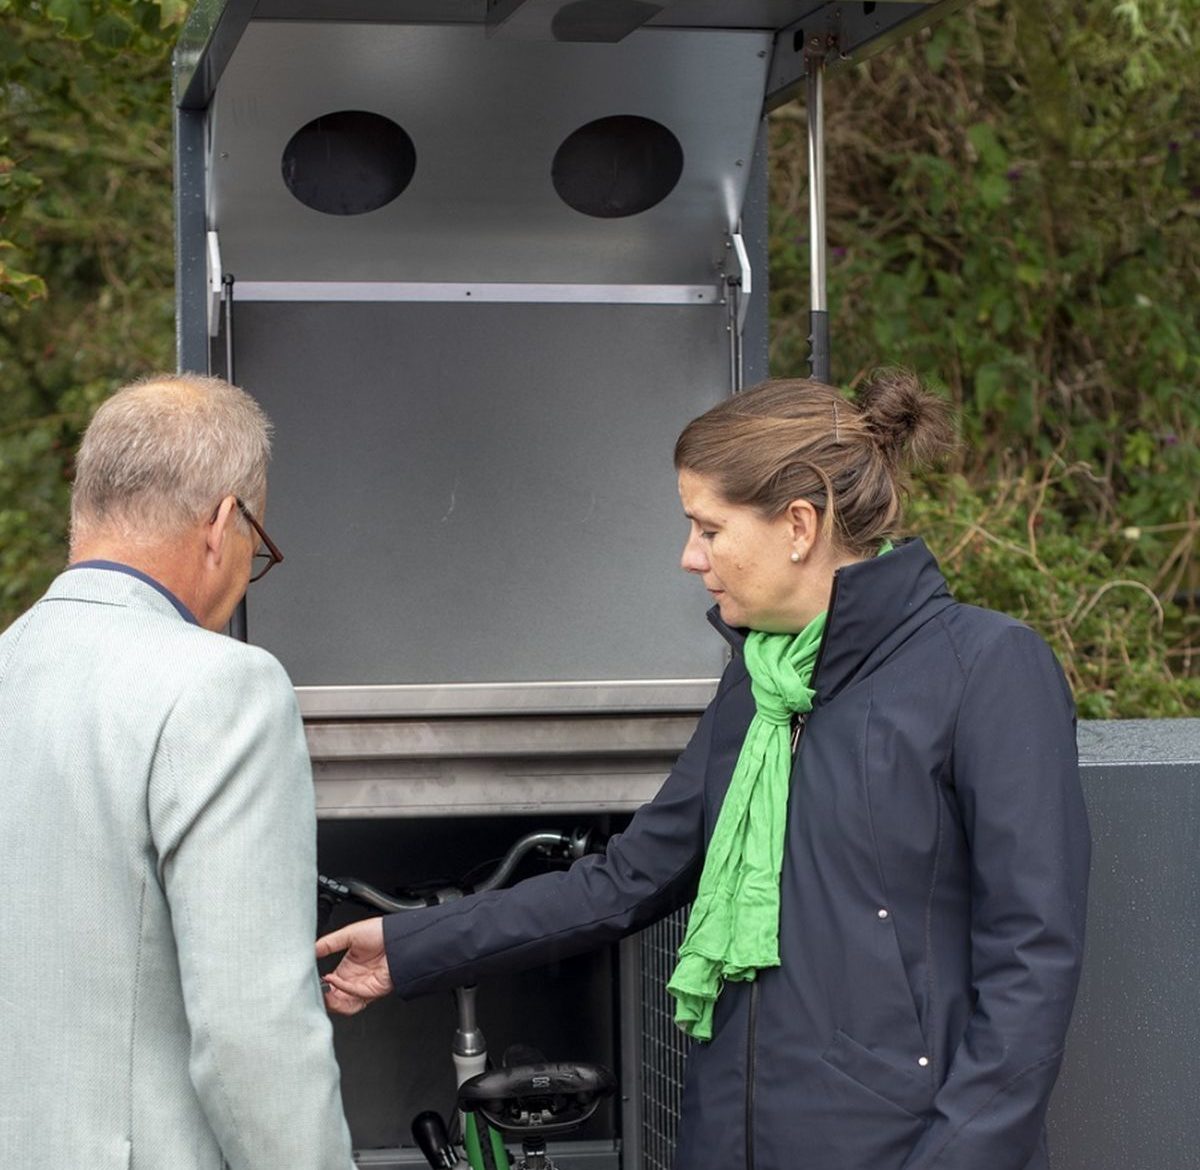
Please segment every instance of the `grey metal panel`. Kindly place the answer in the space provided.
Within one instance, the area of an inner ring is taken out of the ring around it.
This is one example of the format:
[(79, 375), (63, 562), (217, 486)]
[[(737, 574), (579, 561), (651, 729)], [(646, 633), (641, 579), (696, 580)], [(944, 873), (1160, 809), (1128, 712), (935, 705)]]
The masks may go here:
[(777, 29), (791, 23), (813, 9), (823, 6), (811, 0), (670, 0), (662, 6), (664, 10), (647, 21), (650, 26), (701, 28), (762, 28)]
[(572, 0), (488, 0), (487, 22), (490, 35), (497, 37), (513, 36), (556, 41), (584, 41), (616, 43), (637, 29), (665, 6), (665, 0), (657, 4), (642, 0), (633, 4), (591, 3), (582, 6)]
[(476, 715), (457, 717), (307, 721), (306, 732), (314, 769), (318, 813), (321, 818), (397, 818), (489, 815), (632, 812), (654, 796), (694, 730), (700, 711), (667, 715), (613, 715), (600, 705), (591, 712), (559, 715)]
[(724, 668), (724, 644), (703, 619), (708, 595), (677, 564), (686, 526), (679, 509), (671, 452), (681, 426), (727, 394), (728, 343), (723, 307), (523, 305), (250, 305), (237, 308), (238, 380), (260, 399), (277, 426), (266, 525), (289, 559), (252, 589), (248, 601), (249, 638), (277, 653), (299, 686), (607, 680), (712, 679)]
[(597, 714), (681, 712), (698, 715), (715, 694), (717, 678), (694, 680), (634, 680), (507, 683), (391, 686), (299, 687), (296, 691), (301, 713), (308, 720), (359, 718), (378, 720), (382, 718), (511, 714), (525, 716), (574, 713)]
[(344, 22), (401, 23), (483, 23), (486, 15), (486, 0), (259, 0), (255, 12), (255, 19), (308, 20), (326, 20)]
[[(738, 219), (759, 124), (771, 37), (764, 33), (641, 30), (618, 44), (562, 44), (488, 39), (482, 28), (257, 21), (250, 23), (227, 68), (213, 104), (209, 226), (218, 229), (226, 269), (242, 280), (526, 281), (536, 283), (708, 284), (714, 280), (726, 236)], [(291, 135), (313, 119), (338, 110), (365, 110), (395, 119), (414, 140), (417, 160), (413, 181), (394, 202), (363, 215), (326, 215), (302, 205), (284, 186), (281, 157)], [(681, 181), (662, 202), (635, 216), (606, 220), (580, 214), (558, 199), (550, 179), (551, 162), (561, 142), (584, 123), (615, 114), (645, 116), (667, 125), (684, 149)]]
[(631, 813), (658, 792), (678, 753), (664, 755), (622, 758), (616, 756), (530, 757), (498, 762), (454, 758), (406, 760), (313, 761), (317, 811), (320, 820), (400, 820), (529, 814), (544, 816)]
[(1082, 723), (1079, 735), (1084, 782), (1094, 840), (1086, 962), (1063, 1070), (1048, 1119), (1054, 1170), (1193, 1170), (1200, 1165), (1200, 1125), (1195, 1108), (1197, 1070), (1200, 1065), (1200, 832), (1200, 719)]
[[(258, 0), (254, 19), (327, 20), (388, 23), (484, 23), (487, 18), (487, 0)], [(660, 11), (647, 22), (655, 26), (679, 28), (747, 29), (774, 29), (790, 23), (815, 5), (809, 0), (652, 0)], [(575, 0), (557, 0), (556, 7), (566, 6)]]
[(206, 258), (204, 146), (205, 112), (176, 107), (174, 133), (176, 358), (178, 371), (208, 373), (208, 299)]
[(668, 716), (625, 718), (597, 714), (585, 717), (488, 718), (455, 721), (441, 718), (409, 721), (345, 720), (307, 726), (311, 756), (325, 760), (400, 759), (443, 759), (452, 755), (461, 759), (484, 759), (502, 769), (510, 758), (543, 757), (568, 753), (616, 758), (629, 755), (670, 754), (680, 751), (695, 724), (695, 718)]

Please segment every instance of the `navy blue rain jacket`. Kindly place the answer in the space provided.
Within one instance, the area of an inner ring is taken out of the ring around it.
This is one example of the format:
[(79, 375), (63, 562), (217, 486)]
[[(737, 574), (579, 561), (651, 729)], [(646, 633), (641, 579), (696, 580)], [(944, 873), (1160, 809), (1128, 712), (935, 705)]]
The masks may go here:
[[(716, 1006), (712, 1042), (695, 1045), (688, 1062), (676, 1170), (1045, 1170), (1043, 1117), (1060, 1062), (1081, 965), (1090, 845), (1077, 769), (1073, 704), (1060, 668), (1043, 640), (1013, 618), (954, 602), (933, 557), (917, 539), (836, 573), (825, 639), (814, 675), (816, 695), (794, 763), (781, 887), (780, 964), (749, 983), (726, 983)], [(391, 977), (404, 998), (579, 952), (641, 928), (693, 898), (710, 837), (754, 708), (737, 633), (715, 621), (734, 649), (716, 695), (662, 789), (602, 854), (505, 890), (384, 921)]]

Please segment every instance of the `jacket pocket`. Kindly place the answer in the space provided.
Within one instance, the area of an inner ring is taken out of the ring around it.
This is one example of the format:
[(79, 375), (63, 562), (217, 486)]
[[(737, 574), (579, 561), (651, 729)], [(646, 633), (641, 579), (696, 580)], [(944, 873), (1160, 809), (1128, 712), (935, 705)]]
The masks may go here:
[(864, 1047), (842, 1031), (837, 1030), (822, 1057), (823, 1061), (884, 1100), (916, 1117), (924, 1117), (931, 1107), (934, 1094), (932, 1080), (899, 1068), (883, 1057)]

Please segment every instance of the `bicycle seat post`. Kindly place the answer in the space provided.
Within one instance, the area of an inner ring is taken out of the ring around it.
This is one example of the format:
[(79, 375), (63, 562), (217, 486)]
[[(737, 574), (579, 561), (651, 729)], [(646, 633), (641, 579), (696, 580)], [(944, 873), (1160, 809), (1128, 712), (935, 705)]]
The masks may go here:
[(453, 1059), (456, 1071), (456, 1081), (458, 1085), (485, 1070), (487, 1058), (486, 1040), (478, 1025), (476, 1011), (476, 986), (469, 985), (455, 988), (454, 993), (457, 1010), (457, 1024), (452, 1046)]
[(520, 1170), (554, 1170), (554, 1165), (548, 1160), (545, 1137), (538, 1135), (530, 1135), (523, 1138), (522, 1144), (523, 1150), (523, 1159), (520, 1165)]

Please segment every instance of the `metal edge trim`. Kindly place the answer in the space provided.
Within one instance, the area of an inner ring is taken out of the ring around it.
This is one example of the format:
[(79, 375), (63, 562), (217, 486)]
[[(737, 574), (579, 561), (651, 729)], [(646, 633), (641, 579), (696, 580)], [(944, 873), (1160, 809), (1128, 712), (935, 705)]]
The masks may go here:
[(238, 301), (245, 302), (432, 302), (577, 303), (707, 305), (721, 303), (723, 293), (718, 285), (577, 284), (560, 283), (331, 281), (251, 281), (238, 281), (236, 288)]
[(516, 714), (526, 715), (631, 712), (691, 712), (703, 710), (715, 693), (718, 678), (686, 679), (498, 683), (334, 686), (299, 686), (295, 688), (301, 714), (308, 719)]

